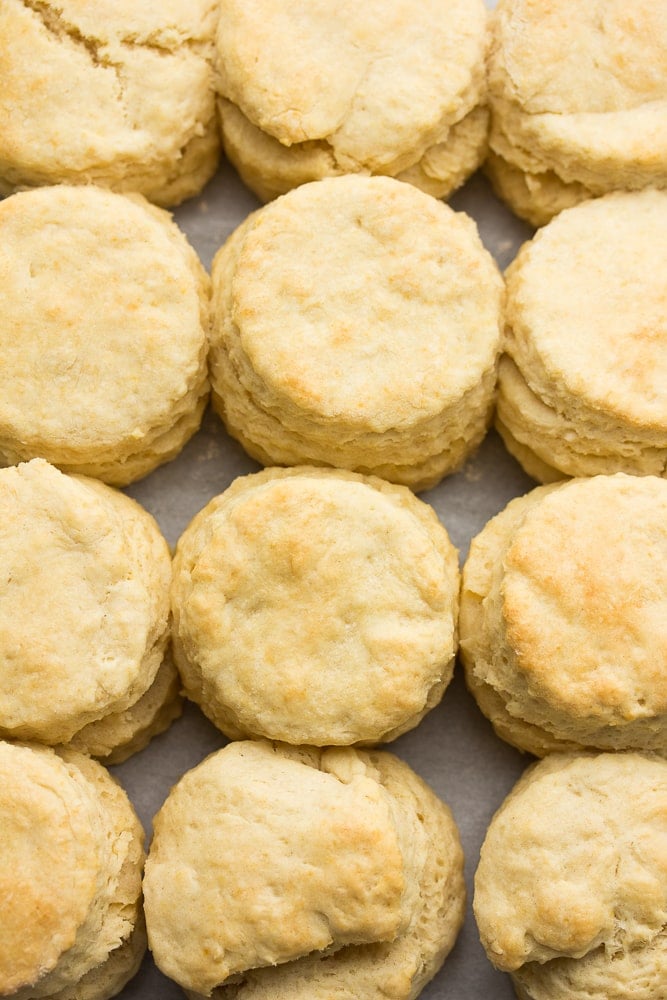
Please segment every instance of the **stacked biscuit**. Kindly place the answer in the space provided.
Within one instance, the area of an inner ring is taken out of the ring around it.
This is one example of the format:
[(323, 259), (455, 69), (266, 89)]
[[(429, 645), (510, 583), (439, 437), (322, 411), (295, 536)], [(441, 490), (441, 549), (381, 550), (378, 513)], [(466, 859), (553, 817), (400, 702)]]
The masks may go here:
[(253, 456), (266, 465), (323, 464), (373, 474), (420, 490), (436, 484), (444, 475), (455, 470), (483, 439), (492, 414), (500, 339), (502, 281), (470, 218), (393, 179), (349, 176), (304, 185), (250, 216), (219, 251), (213, 263), (211, 374), (214, 404), (229, 430)]
[(497, 190), (517, 214), (540, 226), (564, 208), (615, 190), (640, 190), (647, 187), (667, 187), (667, 11), (664, 4), (655, 0), (636, 0), (630, 8), (624, 0), (500, 0), (492, 17), (492, 42), (489, 60), (489, 100), (492, 113), (487, 168)]
[(284, 6), (269, 0), (249, 5), (235, 0), (225, 3), (217, 34), (219, 109), (225, 152), (247, 185), (265, 201), (306, 182), (349, 173), (384, 174), (408, 181), (437, 197), (446, 197), (480, 165), (485, 155), (488, 119), (484, 62), (487, 42), (486, 12), (481, 0), (372, 0), (364, 4), (326, 0)]
[(436, 971), (455, 939), (463, 914), (462, 853), (451, 813), (407, 766), (387, 753), (368, 754), (348, 748), (318, 750), (259, 742), (236, 742), (215, 753), (181, 779), (158, 814), (144, 884), (150, 944), (159, 966), (193, 996), (324, 1000), (334, 991), (346, 996), (414, 998)]
[(4, 83), (0, 95), (0, 193), (7, 194), (18, 189), (60, 183), (101, 185), (118, 191), (139, 192), (158, 204), (171, 206), (199, 192), (216, 170), (220, 145), (215, 114), (213, 67), (214, 36), (218, 12), (215, 0), (180, 0), (156, 6), (147, 0), (98, 0), (92, 5), (69, 0), (30, 2), (6, 0), (0, 10), (0, 77)]
[(125, 794), (103, 767), (79, 753), (0, 742), (0, 841), (2, 845), (0, 876), (0, 995), (20, 998), (57, 997), (107, 998), (117, 993), (137, 970), (145, 949), (146, 938), (141, 907), (141, 872), (143, 861), (143, 831)]

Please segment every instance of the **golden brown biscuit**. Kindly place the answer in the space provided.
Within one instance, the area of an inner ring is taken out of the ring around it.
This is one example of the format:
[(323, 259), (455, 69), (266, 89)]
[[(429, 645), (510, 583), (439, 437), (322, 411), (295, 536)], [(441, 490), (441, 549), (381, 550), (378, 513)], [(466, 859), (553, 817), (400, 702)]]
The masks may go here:
[(349, 176), (304, 185), (250, 216), (219, 251), (213, 263), (213, 325), (211, 359), (213, 402), (231, 432), (253, 456), (266, 465), (319, 464), (350, 468), (422, 490), (457, 468), (484, 437), (494, 396), (503, 287), (494, 262), (483, 247), (472, 220), (407, 185), (388, 178)]
[(448, 810), (407, 766), (390, 754), (364, 754), (349, 748), (320, 750), (260, 742), (232, 743), (181, 778), (158, 815), (144, 882), (150, 945), (159, 968), (197, 996), (323, 998), (327, 996), (412, 999), (435, 973), (451, 947), (463, 917), (462, 857), (455, 825)]
[(460, 622), (462, 655), (470, 688), (502, 739), (540, 756), (553, 751), (584, 748), (652, 750), (667, 755), (667, 482), (662, 478), (619, 475), (573, 480), (558, 487), (541, 487), (511, 502), (473, 541), (463, 573)]
[(380, 174), (399, 177), (445, 198), (473, 172), (485, 157), (488, 120), (484, 61), (487, 42), (486, 12), (481, 0), (371, 0), (364, 4), (318, 0), (284, 6), (271, 0), (250, 5), (236, 0), (226, 3), (217, 32), (219, 105), (225, 151), (249, 187), (266, 200), (303, 183), (348, 173)]
[(208, 279), (195, 253), (167, 214), (137, 197), (131, 199), (98, 188), (61, 186), (17, 194), (0, 203), (0, 235), (4, 252), (0, 260), (0, 294), (3, 306), (0, 318), (0, 459), (4, 465), (40, 456), (68, 471), (96, 476), (114, 485), (125, 485), (176, 455), (199, 426), (208, 391), (206, 357), (208, 346)]
[(17, 189), (61, 183), (96, 184), (124, 192), (137, 191), (160, 205), (173, 205), (197, 193), (216, 170), (220, 146), (216, 120), (212, 63), (218, 8), (214, 0), (172, 0), (156, 5), (144, 0), (96, 0), (86, 3), (75, 0), (4, 0), (0, 10), (0, 78), (4, 82), (0, 94), (0, 193), (8, 194)]
[(500, 0), (491, 18), (492, 38), (489, 60), (489, 92), (492, 116), (488, 170), (498, 192), (518, 214), (539, 226), (568, 205), (616, 190), (640, 190), (646, 187), (667, 187), (667, 7), (657, 0), (638, 0), (630, 6), (622, 0)]
[(667, 465), (667, 290), (658, 262), (667, 258), (667, 192), (649, 191), (611, 194), (564, 211), (523, 247), (507, 272), (507, 327), (499, 383), (496, 424), (508, 448), (531, 475), (543, 480), (623, 471), (634, 474), (664, 476)]
[(0, 563), (3, 568), (0, 607), (0, 736), (58, 744), (74, 741), (77, 749), (105, 756), (113, 750), (129, 750), (143, 732), (147, 738), (161, 727), (155, 714), (172, 712), (178, 691), (156, 679), (169, 635), (170, 552), (153, 518), (131, 499), (94, 480), (66, 476), (42, 460), (37, 460), (0, 471)]
[(147, 941), (141, 911), (141, 871), (143, 860), (143, 831), (123, 790), (99, 764), (76, 752), (0, 742), (0, 927), (0, 994), (22, 1000), (51, 996), (60, 1000), (103, 1000), (118, 993), (137, 970)]
[(490, 960), (500, 969), (511, 973), (521, 1000), (654, 1000), (667, 992), (665, 956), (667, 913), (667, 764), (663, 759), (631, 753), (593, 756), (553, 755), (528, 770), (493, 818), (483, 845), (475, 880), (474, 909), (482, 941)]
[(457, 553), (433, 511), (405, 488), (351, 473), (304, 467), (289, 470), (273, 469), (239, 479), (198, 514), (177, 544), (172, 591), (174, 653), (187, 693), (230, 738), (262, 736), (295, 744), (340, 745), (393, 739), (414, 726), (439, 700), (452, 675), (456, 645), (459, 576)]

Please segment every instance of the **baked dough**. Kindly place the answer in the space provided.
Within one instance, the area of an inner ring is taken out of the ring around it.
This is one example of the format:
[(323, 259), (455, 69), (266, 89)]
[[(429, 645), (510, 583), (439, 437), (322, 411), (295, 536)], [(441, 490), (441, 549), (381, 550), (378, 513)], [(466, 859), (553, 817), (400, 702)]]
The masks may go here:
[(305, 184), (250, 216), (234, 233), (213, 260), (213, 324), (211, 358), (212, 400), (230, 432), (263, 465), (323, 464), (352, 469), (420, 489), (435, 485), (444, 475), (458, 468), (486, 434), (494, 399), (503, 291), (502, 281), (471, 220), (404, 183), (389, 178), (349, 176)]
[(95, 480), (64, 475), (41, 459), (0, 471), (0, 564), (3, 568), (0, 607), (0, 737), (63, 744), (73, 741), (79, 750), (106, 756), (116, 750), (118, 760), (169, 723), (178, 709), (178, 688), (173, 682), (165, 684), (167, 674), (156, 680), (169, 635), (170, 552), (153, 518), (134, 501)]
[(475, 880), (474, 910), (486, 955), (500, 969), (511, 973), (520, 1000), (655, 1000), (667, 991), (667, 854), (667, 761), (633, 752), (593, 756), (552, 755), (528, 770), (493, 818), (483, 845)]
[(569, 476), (586, 476), (624, 471), (632, 474), (665, 476), (667, 459), (667, 291), (662, 268), (655, 263), (667, 260), (667, 192), (651, 191), (611, 194), (562, 212), (523, 247), (507, 272), (506, 352), (501, 361), (496, 424), (507, 446), (529, 474), (545, 482)]
[(233, 743), (212, 755), (179, 781), (155, 819), (155, 832), (144, 881), (149, 942), (158, 966), (194, 996), (311, 999), (328, 997), (407, 1000), (415, 997), (440, 966), (458, 933), (463, 913), (462, 857), (457, 831), (448, 809), (408, 767), (390, 754), (366, 754), (347, 748), (319, 750), (258, 741)]
[(587, 748), (651, 750), (667, 756), (667, 482), (662, 478), (618, 475), (571, 480), (559, 486), (541, 487), (513, 501), (474, 538), (463, 572), (460, 622), (461, 648), (468, 684), (484, 713), (491, 719), (498, 735), (520, 748), (541, 756), (549, 752)]
[(434, 512), (405, 488), (351, 473), (304, 467), (286, 470), (272, 469), (236, 480), (228, 490), (211, 501), (186, 529), (177, 546), (172, 593), (174, 653), (188, 694), (229, 738), (263, 736), (295, 744), (340, 745), (393, 739), (414, 726), (439, 700), (452, 675), (456, 645), (459, 576), (457, 554)]
[(143, 861), (143, 831), (125, 793), (102, 766), (79, 753), (0, 741), (0, 841), (2, 845), (0, 880), (0, 995), (16, 999), (105, 1000), (119, 992), (138, 969), (147, 940), (141, 907), (141, 873)]
[(217, 32), (219, 105), (225, 151), (247, 185), (265, 200), (302, 183), (348, 173), (385, 174), (407, 180), (439, 197), (446, 197), (480, 165), (485, 155), (488, 120), (484, 61), (487, 43), (486, 11), (480, 0), (368, 0), (364, 5), (347, 0), (302, 0), (287, 7), (276, 0), (263, 0), (252, 5), (236, 0), (226, 3)]
[(16, 194), (0, 203), (0, 297), (3, 303), (0, 318), (0, 462), (10, 464), (40, 456), (67, 471), (99, 477), (114, 485), (126, 485), (176, 455), (200, 424), (208, 393), (207, 370), (209, 280), (194, 251), (167, 214), (137, 197), (130, 198), (93, 187), (59, 186)]
[(488, 171), (499, 193), (517, 213), (536, 225), (543, 225), (555, 214), (574, 203), (616, 190), (640, 190), (646, 187), (667, 187), (667, 8), (658, 0), (637, 0), (630, 6), (623, 0), (500, 0), (491, 17), (492, 39), (489, 60), (489, 98), (492, 111)]
[(138, 191), (154, 202), (168, 207), (198, 193), (217, 168), (220, 144), (216, 119), (213, 74), (214, 37), (219, 7), (213, 0), (168, 0), (157, 5), (147, 0), (57, 0), (4, 0), (0, 9), (0, 80), (0, 195), (19, 189), (60, 183), (100, 185), (124, 192)]

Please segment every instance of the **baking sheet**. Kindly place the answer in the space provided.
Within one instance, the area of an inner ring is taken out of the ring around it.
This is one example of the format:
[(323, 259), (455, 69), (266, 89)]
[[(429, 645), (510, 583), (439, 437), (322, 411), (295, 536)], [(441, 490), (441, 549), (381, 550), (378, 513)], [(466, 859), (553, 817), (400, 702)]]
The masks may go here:
[[(515, 997), (509, 979), (493, 970), (480, 947), (471, 908), (472, 882), (481, 843), (490, 818), (529, 760), (497, 739), (465, 689), (459, 669), (442, 702), (417, 728), (387, 747), (409, 763), (451, 807), (460, 830), (465, 851), (468, 904), (465, 924), (455, 947), (440, 973), (422, 993), (423, 1000), (477, 1000), (481, 997), (504, 1000)], [(259, 468), (226, 433), (219, 419), (209, 411), (200, 430), (177, 459), (126, 490), (154, 514), (170, 544), (174, 544), (195, 513), (236, 478)], [(464, 560), (471, 538), (511, 499), (535, 486), (506, 451), (493, 431), (464, 469), (421, 497), (433, 506)], [(112, 769), (130, 795), (150, 838), (151, 820), (178, 777), (226, 741), (193, 704), (187, 704), (183, 717), (139, 755)], [(202, 195), (174, 211), (177, 220), (209, 269), (214, 252), (248, 213), (260, 204), (243, 186), (232, 169), (224, 165)], [(504, 269), (531, 231), (494, 197), (485, 179), (477, 174), (450, 202), (455, 209), (466, 211), (476, 219), (484, 243)], [(136, 977), (120, 995), (125, 1000), (169, 1000), (184, 997), (179, 987), (161, 975), (148, 955)]]

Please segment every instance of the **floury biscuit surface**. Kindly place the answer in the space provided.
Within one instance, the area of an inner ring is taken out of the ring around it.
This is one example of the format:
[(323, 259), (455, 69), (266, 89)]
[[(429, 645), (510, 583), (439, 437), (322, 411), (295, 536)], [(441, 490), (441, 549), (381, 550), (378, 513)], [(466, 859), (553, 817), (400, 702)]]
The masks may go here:
[(667, 761), (646, 755), (621, 753), (592, 756), (552, 755), (528, 770), (493, 818), (483, 845), (475, 880), (474, 910), (486, 954), (498, 968), (511, 973), (520, 1000), (656, 1000), (667, 993)]
[(0, 193), (7, 194), (17, 189), (60, 183), (103, 185), (119, 191), (138, 191), (158, 204), (173, 205), (199, 192), (216, 170), (219, 154), (212, 65), (218, 9), (214, 0), (172, 0), (156, 5), (144, 0), (4, 0), (0, 9), (0, 77), (3, 83), (0, 99)]
[(19, 1000), (54, 998), (58, 1000), (105, 1000), (119, 992), (137, 970), (145, 949), (146, 938), (141, 910), (141, 870), (143, 862), (143, 831), (124, 792), (103, 767), (80, 754), (0, 741), (0, 837), (2, 845), (0, 864), (0, 994)]
[(174, 653), (188, 694), (229, 737), (262, 736), (295, 744), (336, 745), (389, 740), (414, 727), (439, 700), (452, 675), (455, 654), (459, 575), (456, 551), (432, 510), (405, 488), (356, 474), (313, 468), (272, 469), (240, 479), (199, 513), (178, 542), (172, 591)]
[(506, 332), (500, 371), (496, 424), (508, 448), (530, 475), (542, 481), (623, 471), (631, 474), (664, 476), (667, 465), (667, 288), (663, 266), (667, 256), (667, 191), (610, 194), (562, 212), (523, 247), (506, 273), (507, 289)]
[(168, 548), (154, 520), (134, 501), (95, 480), (66, 476), (40, 459), (0, 471), (0, 558), (4, 571), (0, 609), (0, 736), (58, 744), (73, 742), (81, 750), (104, 756), (134, 743), (162, 728), (159, 710), (167, 713), (169, 722), (177, 692), (156, 679), (161, 668), (169, 633), (170, 558)]
[(382, 174), (401, 177), (440, 197), (446, 196), (472, 173), (484, 158), (488, 120), (484, 61), (487, 44), (487, 15), (481, 0), (372, 0), (362, 5), (350, 1), (312, 0), (286, 6), (269, 0), (250, 5), (234, 0), (225, 4), (217, 35), (220, 116), (226, 152), (246, 183), (265, 200), (305, 182), (348, 173)]
[(231, 744), (182, 777), (158, 815), (144, 882), (150, 946), (160, 967), (193, 995), (224, 997), (322, 997), (413, 998), (433, 975), (454, 943), (463, 912), (462, 856), (456, 829), (448, 809), (408, 767), (390, 754), (365, 754), (351, 749), (292, 748), (260, 741)]
[(502, 280), (470, 219), (408, 185), (389, 178), (350, 176), (303, 185), (250, 216), (219, 251), (213, 263), (211, 378), (214, 404), (232, 435), (264, 465), (319, 464), (354, 469), (422, 490), (460, 466), (486, 434), (494, 399), (503, 294)]
[(651, 750), (667, 756), (667, 482), (662, 478), (619, 475), (572, 480), (559, 486), (541, 487), (513, 501), (474, 538), (463, 572), (460, 621), (461, 647), (468, 685), (499, 735), (515, 746), (541, 756), (551, 752), (590, 748)]
[(91, 187), (60, 186), (16, 194), (0, 202), (0, 296), (3, 304), (0, 319), (0, 460), (6, 465), (40, 456), (67, 471), (95, 476), (115, 485), (125, 485), (176, 455), (199, 426), (208, 393), (207, 369), (209, 280), (195, 253), (168, 215), (137, 196), (132, 198)]
[(646, 187), (667, 187), (667, 9), (661, 0), (639, 0), (631, 5), (621, 0), (500, 0), (491, 18), (492, 38), (489, 62), (489, 93), (492, 112), (489, 171), (499, 192), (520, 215), (541, 226), (556, 213), (580, 201), (616, 190), (640, 190)]

